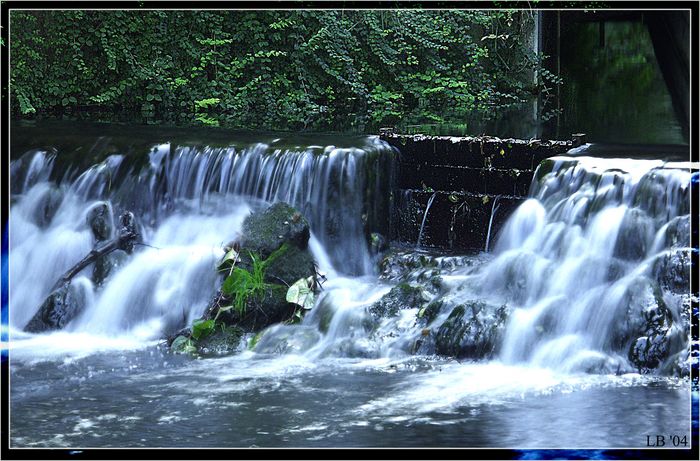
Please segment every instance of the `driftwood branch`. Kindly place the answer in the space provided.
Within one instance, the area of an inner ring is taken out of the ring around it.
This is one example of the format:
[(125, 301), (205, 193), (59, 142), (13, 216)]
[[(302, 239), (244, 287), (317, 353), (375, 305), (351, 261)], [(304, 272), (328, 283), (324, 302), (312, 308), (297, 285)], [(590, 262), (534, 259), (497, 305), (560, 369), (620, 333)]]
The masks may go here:
[(118, 236), (111, 240), (97, 246), (92, 250), (81, 260), (77, 263), (59, 278), (52, 288), (52, 292), (72, 280), (72, 278), (98, 258), (106, 255), (118, 249), (131, 253), (139, 238), (139, 234), (137, 230), (133, 214), (130, 212), (124, 212), (120, 217), (120, 227)]

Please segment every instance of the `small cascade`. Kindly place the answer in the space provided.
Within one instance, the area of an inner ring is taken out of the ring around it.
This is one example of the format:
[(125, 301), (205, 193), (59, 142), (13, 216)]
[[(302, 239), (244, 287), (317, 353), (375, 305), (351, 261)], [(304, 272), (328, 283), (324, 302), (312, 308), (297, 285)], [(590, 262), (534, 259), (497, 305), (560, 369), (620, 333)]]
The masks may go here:
[(424, 214), (422, 219), (418, 237), (416, 245), (416, 249), (420, 249), (421, 245), (422, 238), (423, 232), (429, 211), (432, 204), (437, 194), (438, 193), (433, 193), (428, 200)]
[[(282, 145), (284, 141), (225, 147), (155, 144), (150, 151), (139, 154), (114, 153), (80, 172), (69, 163), (54, 169), (62, 160), (60, 152), (32, 151), (11, 163), (13, 192), (10, 225), (11, 327), (19, 330), (30, 320), (58, 277), (88, 253), (95, 243), (87, 221), (89, 210), (104, 202), (114, 217), (127, 209), (136, 215), (144, 241), (133, 256), (119, 255), (116, 269), (102, 287), (93, 282), (90, 266), (73, 280), (77, 295), (87, 304), (82, 315), (67, 326), (68, 331), (112, 335), (127, 333), (156, 338), (163, 333), (188, 324), (201, 315), (219, 283), (212, 268), (223, 253), (222, 247), (237, 235), (246, 216), (253, 210), (281, 200), (299, 208), (311, 223), (313, 249), (326, 270), (346, 274), (368, 274), (374, 271), (366, 237), (380, 217), (382, 203), (375, 178), (391, 165), (392, 149), (375, 137), (357, 138), (356, 147), (314, 146), (303, 147)], [(111, 217), (107, 225), (110, 237), (116, 234)]]
[(498, 202), (501, 196), (499, 195), (494, 198), (492, 205), (491, 213), (490, 215), (489, 222), (484, 252), (489, 252), (489, 247), (491, 236), (491, 232), (493, 224), (493, 219), (499, 208)]
[[(529, 362), (538, 366), (568, 369), (656, 368), (687, 345), (689, 277), (690, 254), (689, 207), (691, 176), (688, 164), (664, 164), (660, 161), (558, 157), (541, 163), (531, 188), (531, 198), (515, 211), (500, 234), (496, 247), (497, 256), (478, 277), (478, 293), (515, 308), (506, 328), (500, 355), (505, 362)], [(680, 276), (680, 283), (669, 279), (669, 272)]]

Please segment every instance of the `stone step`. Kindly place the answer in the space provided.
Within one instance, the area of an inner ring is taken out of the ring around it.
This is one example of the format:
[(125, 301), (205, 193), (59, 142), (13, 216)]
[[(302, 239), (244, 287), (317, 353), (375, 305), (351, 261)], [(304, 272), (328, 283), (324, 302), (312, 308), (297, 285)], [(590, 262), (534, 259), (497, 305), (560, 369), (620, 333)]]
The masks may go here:
[(551, 141), (508, 139), (503, 139), (491, 137), (462, 137), (384, 134), (380, 137), (399, 150), (399, 161), (406, 163), (436, 165), (447, 165), (477, 168), (488, 168), (534, 170), (543, 159), (564, 153), (575, 146), (572, 141)]
[(448, 165), (428, 165), (405, 163), (399, 163), (397, 185), (398, 189), (421, 189), (425, 186), (438, 191), (467, 191), (471, 193), (480, 194), (526, 196), (530, 186), (534, 172), (530, 170), (460, 167)]
[(394, 219), (395, 226), (393, 238), (405, 244), (417, 245), (420, 229), (428, 202), (435, 193), (435, 197), (428, 212), (421, 240), (421, 247), (435, 247), (453, 250), (484, 250), (488, 233), (494, 202), (497, 198), (497, 208), (494, 214), (490, 240), (491, 248), (495, 241), (496, 235), (512, 212), (526, 197), (500, 196), (484, 194), (437, 192), (427, 192), (422, 190), (398, 189), (394, 193), (395, 214)]

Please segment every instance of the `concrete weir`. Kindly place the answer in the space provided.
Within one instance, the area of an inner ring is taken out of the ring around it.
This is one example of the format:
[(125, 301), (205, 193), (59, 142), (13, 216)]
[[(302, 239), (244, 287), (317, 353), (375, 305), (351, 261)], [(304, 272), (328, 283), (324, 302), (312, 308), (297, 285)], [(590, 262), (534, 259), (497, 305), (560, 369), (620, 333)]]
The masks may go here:
[(394, 192), (393, 239), (408, 244), (458, 251), (485, 250), (488, 237), (492, 246), (494, 237), (512, 211), (526, 198), (537, 165), (544, 159), (561, 154), (578, 145), (581, 140), (558, 141), (507, 139), (486, 136), (474, 137), (461, 137), (395, 134), (389, 130), (382, 130), (380, 137), (399, 151)]

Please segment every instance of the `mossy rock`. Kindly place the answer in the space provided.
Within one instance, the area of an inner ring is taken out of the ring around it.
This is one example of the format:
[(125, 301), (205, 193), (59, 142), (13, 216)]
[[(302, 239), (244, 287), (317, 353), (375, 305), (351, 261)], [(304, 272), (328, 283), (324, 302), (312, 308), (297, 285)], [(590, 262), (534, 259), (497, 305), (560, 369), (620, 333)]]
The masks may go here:
[(423, 290), (419, 287), (413, 286), (406, 283), (400, 283), (394, 287), (378, 301), (369, 307), (369, 311), (375, 318), (390, 317), (397, 316), (400, 309), (420, 308), (427, 301), (423, 297)]
[(480, 301), (472, 301), (456, 306), (437, 331), (435, 338), (435, 349), (438, 354), (462, 358), (479, 359), (492, 356), (500, 344), (510, 309), (505, 305), (498, 306)]
[(242, 235), (239, 243), (241, 248), (251, 251), (259, 255), (264, 259), (268, 257), (285, 243), (289, 243), (304, 251), (307, 247), (310, 234), (309, 223), (303, 215), (298, 210), (286, 203), (281, 202), (272, 205), (263, 211), (253, 213), (246, 218), (243, 224)]
[[(233, 309), (223, 312), (219, 316), (217, 320), (227, 325), (239, 327), (246, 331), (256, 332), (272, 324), (286, 321), (292, 318), (297, 306), (286, 301), (287, 287), (279, 284), (268, 284), (265, 288), (262, 296), (258, 298), (252, 297), (247, 300), (245, 307), (245, 311), (241, 315)], [(230, 301), (224, 298), (208, 310), (204, 318), (214, 318), (219, 307), (227, 305)]]
[(241, 341), (245, 332), (240, 328), (233, 326), (228, 326), (224, 328), (216, 327), (213, 333), (197, 341), (196, 346), (200, 355), (225, 355), (240, 352), (244, 347)]

